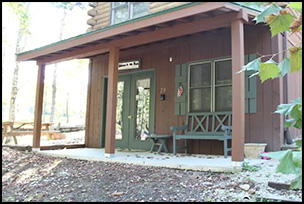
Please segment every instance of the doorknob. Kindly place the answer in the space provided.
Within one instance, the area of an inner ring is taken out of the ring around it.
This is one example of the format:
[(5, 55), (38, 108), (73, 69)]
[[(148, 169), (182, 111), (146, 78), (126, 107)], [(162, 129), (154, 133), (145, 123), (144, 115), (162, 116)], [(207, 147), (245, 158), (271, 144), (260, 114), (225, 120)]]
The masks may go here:
[(132, 119), (132, 116), (130, 115), (129, 114), (128, 119)]

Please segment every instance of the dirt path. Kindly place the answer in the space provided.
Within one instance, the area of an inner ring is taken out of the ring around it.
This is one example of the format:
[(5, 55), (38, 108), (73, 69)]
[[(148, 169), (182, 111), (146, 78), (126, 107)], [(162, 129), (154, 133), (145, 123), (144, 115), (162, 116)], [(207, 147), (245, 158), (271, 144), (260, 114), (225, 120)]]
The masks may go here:
[(298, 190), (276, 190), (267, 186), (267, 179), (275, 179), (287, 181), (294, 177), (283, 176), (274, 172), (275, 166), (270, 165), (254, 172), (248, 171), (244, 171), (237, 174), (206, 172), (187, 171), (154, 167), (146, 167), (126, 164), (110, 163), (58, 158), (45, 156), (30, 152), (31, 153), (22, 152), (4, 147), (2, 149), (2, 202), (9, 201), (41, 201), (45, 202), (49, 201), (53, 202), (58, 201), (99, 201), (103, 202), (128, 201), (187, 201), (196, 201), (200, 202), (205, 201), (225, 201), (229, 202), (238, 201), (255, 201), (262, 193), (293, 200), (302, 200), (302, 191)]

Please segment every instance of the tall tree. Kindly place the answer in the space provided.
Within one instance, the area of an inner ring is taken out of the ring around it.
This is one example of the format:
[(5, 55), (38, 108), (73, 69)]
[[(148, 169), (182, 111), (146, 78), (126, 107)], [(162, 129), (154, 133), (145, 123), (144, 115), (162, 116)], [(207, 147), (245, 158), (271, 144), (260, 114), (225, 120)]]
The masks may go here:
[[(66, 23), (66, 19), (68, 12), (68, 11), (72, 11), (76, 6), (78, 6), (83, 9), (84, 7), (85, 9), (86, 4), (79, 2), (52, 2), (52, 4), (58, 8), (63, 9), (63, 16), (61, 22), (61, 24), (59, 36), (59, 40), (62, 40), (64, 28)], [(56, 101), (57, 83), (57, 68), (58, 66), (56, 62), (54, 69), (53, 77), (52, 90), (52, 96), (51, 109), (50, 122), (54, 122), (54, 119), (56, 107)]]
[[(15, 53), (19, 53), (22, 52), (25, 46), (26, 42), (26, 38), (30, 33), (28, 29), (29, 24), (30, 22), (29, 13), (29, 9), (30, 3), (28, 2), (7, 2), (7, 4), (18, 18), (19, 22), (19, 26), (16, 45), (15, 52)], [(14, 122), (15, 118), (15, 114), (16, 102), (18, 91), (19, 66), (20, 66), (19, 62), (16, 60), (13, 77), (12, 82), (12, 88), (10, 101), (9, 116), (9, 120)]]

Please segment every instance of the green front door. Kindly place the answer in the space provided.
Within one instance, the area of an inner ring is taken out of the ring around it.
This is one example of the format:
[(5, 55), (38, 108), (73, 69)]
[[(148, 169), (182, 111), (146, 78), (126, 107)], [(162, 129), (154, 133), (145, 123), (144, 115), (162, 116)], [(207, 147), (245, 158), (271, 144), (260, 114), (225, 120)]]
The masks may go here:
[(116, 147), (131, 149), (136, 149), (149, 150), (152, 144), (151, 142), (145, 138), (154, 131), (154, 71), (144, 71), (146, 72), (128, 74), (120, 75), (119, 78), (117, 90), (116, 129)]

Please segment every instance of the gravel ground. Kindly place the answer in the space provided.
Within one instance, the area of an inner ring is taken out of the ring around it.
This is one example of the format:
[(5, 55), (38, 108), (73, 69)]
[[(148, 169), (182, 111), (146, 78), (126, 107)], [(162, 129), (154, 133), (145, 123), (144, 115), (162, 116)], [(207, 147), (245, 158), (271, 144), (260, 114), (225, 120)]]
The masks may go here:
[(246, 202), (256, 202), (258, 197), (274, 197), (280, 199), (302, 200), (302, 190), (278, 190), (268, 187), (268, 181), (281, 182), (289, 183), (295, 176), (275, 173), (275, 171), (278, 161), (266, 161), (261, 166), (257, 166), (258, 171), (249, 171), (255, 168), (249, 165), (248, 169), (238, 173), (222, 173), (208, 172), (188, 171), (155, 167), (148, 167), (125, 164), (59, 158), (46, 156), (31, 152), (27, 153), (4, 147), (2, 147), (2, 202), (9, 201), (36, 201), (45, 202), (76, 201), (80, 202), (93, 201), (109, 202), (122, 201), (133, 201), (137, 202), (144, 201), (169, 202), (174, 201), (198, 202), (209, 201), (214, 202), (218, 201), (233, 202), (237, 201)]

